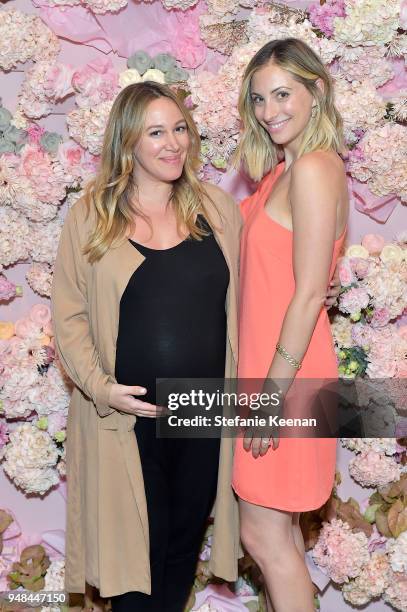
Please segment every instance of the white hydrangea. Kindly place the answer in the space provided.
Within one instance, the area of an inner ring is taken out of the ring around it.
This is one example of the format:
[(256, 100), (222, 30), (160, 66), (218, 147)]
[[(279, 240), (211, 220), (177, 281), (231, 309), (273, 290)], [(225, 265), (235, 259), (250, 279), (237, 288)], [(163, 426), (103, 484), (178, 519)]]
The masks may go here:
[(399, 26), (400, 6), (400, 0), (345, 0), (346, 18), (336, 17), (334, 20), (334, 32), (333, 37), (338, 41), (350, 46), (356, 47), (362, 45), (383, 45), (390, 42), (395, 35)]
[(4, 470), (17, 486), (22, 488), (27, 493), (36, 493), (43, 495), (53, 486), (59, 483), (59, 475), (55, 467), (59, 455), (57, 447), (48, 434), (29, 423), (24, 423), (17, 426), (9, 435), (9, 441), (5, 448), (3, 463)]
[(395, 539), (388, 540), (387, 545), (387, 549), (389, 556), (392, 569), (396, 572), (403, 572), (407, 573), (407, 531), (404, 531)]
[[(45, 582), (44, 591), (60, 591), (60, 592), (65, 590), (64, 578), (65, 578), (65, 560), (56, 560), (52, 561), (46, 573), (45, 578)], [(61, 612), (61, 607), (49, 607), (42, 607), (40, 612)]]
[(1, 237), (0, 244), (0, 271), (3, 266), (8, 266), (17, 262), (27, 259), (29, 255), (28, 246), (29, 232), (29, 228), (27, 219), (12, 209), (0, 206), (0, 233)]
[(313, 30), (313, 26), (307, 18), (301, 22), (297, 22), (297, 18), (293, 15), (284, 23), (278, 22), (278, 16), (272, 7), (265, 14), (263, 8), (262, 11), (252, 10), (249, 16), (246, 32), (251, 43), (257, 43), (259, 47), (271, 40), (292, 37), (297, 38), (308, 44), (321, 58), (324, 64), (328, 64), (332, 62), (335, 57), (340, 56), (343, 50), (343, 45), (337, 41), (318, 37)]
[(62, 228), (63, 222), (62, 218), (57, 218), (46, 224), (31, 224), (30, 237), (29, 241), (30, 245), (30, 252), (33, 260), (42, 263), (48, 263), (52, 264), (55, 260), (60, 236)]
[(92, 154), (97, 155), (101, 152), (103, 138), (108, 118), (113, 103), (112, 99), (101, 103), (91, 108), (79, 108), (67, 114), (67, 120), (68, 130), (71, 137), (83, 147), (89, 150)]
[(342, 117), (344, 124), (344, 131), (347, 142), (351, 143), (357, 141), (353, 131), (360, 129), (364, 131), (371, 128), (375, 128), (378, 124), (383, 123), (386, 110), (386, 103), (378, 94), (373, 84), (367, 80), (360, 82), (356, 81), (350, 82), (338, 75), (334, 81), (334, 88), (335, 104)]

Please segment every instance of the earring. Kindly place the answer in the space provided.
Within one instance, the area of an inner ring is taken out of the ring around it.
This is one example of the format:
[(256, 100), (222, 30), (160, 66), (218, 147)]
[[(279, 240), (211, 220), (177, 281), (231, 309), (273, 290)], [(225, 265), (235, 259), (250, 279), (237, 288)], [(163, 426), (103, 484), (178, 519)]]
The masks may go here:
[(315, 104), (313, 107), (312, 105), (311, 113), (311, 117), (314, 118), (315, 118), (315, 117), (317, 113), (317, 107)]

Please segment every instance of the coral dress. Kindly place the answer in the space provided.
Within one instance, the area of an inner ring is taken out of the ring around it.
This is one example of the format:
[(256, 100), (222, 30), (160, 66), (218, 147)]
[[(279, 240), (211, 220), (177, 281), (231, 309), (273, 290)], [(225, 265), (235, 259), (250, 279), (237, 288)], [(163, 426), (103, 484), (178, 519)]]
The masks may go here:
[[(238, 378), (265, 378), (273, 358), (285, 314), (295, 290), (292, 261), (293, 233), (270, 218), (264, 208), (275, 181), (284, 169), (284, 163), (280, 163), (277, 168), (264, 178), (257, 191), (251, 196), (242, 202), (242, 214), (245, 222), (241, 242), (240, 287), (239, 355)], [(270, 447), (265, 455), (254, 459), (252, 453), (244, 450), (242, 437), (238, 436), (236, 443), (232, 485), (239, 497), (254, 504), (294, 512), (311, 510), (321, 507), (330, 496), (334, 481), (336, 458), (336, 438), (295, 438), (281, 437), (277, 450)], [(310, 343), (296, 378), (321, 379), (336, 379), (338, 370), (327, 312), (324, 307), (320, 314)], [(337, 259), (345, 236), (345, 231), (335, 243), (329, 277), (333, 276)]]

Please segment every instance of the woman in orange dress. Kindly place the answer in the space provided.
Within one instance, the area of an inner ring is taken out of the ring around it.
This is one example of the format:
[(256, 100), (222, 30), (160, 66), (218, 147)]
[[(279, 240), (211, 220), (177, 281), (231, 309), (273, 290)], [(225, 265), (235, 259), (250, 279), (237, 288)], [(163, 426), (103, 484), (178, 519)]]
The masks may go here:
[[(242, 203), (242, 213), (245, 221), (241, 242), (241, 264), (239, 360), (238, 379), (261, 379), (268, 390), (276, 384), (286, 405), (296, 408), (293, 388), (298, 389), (298, 379), (336, 379), (337, 365), (324, 298), (326, 287), (333, 275), (337, 259), (344, 241), (348, 214), (348, 198), (344, 165), (338, 153), (343, 150), (341, 119), (334, 106), (331, 80), (320, 59), (305, 43), (297, 39), (273, 40), (259, 50), (246, 68), (240, 96), (239, 109), (244, 127), (237, 157), (254, 180), (263, 178), (256, 192)], [(322, 506), (330, 495), (334, 480), (336, 456), (336, 438), (282, 437), (246, 431), (244, 438), (237, 438), (233, 475), (233, 487), (239, 498), (242, 542), (260, 567), (265, 580), (269, 609), (278, 612), (313, 612), (313, 587), (305, 562), (304, 544), (299, 524), (300, 513)], [(298, 400), (304, 409), (303, 397)]]

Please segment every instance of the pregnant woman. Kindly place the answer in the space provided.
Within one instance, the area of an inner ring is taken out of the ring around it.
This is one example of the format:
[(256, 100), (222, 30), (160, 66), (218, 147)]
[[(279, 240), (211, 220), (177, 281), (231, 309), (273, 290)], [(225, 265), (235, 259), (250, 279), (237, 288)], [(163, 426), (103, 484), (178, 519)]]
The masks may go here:
[(200, 138), (189, 113), (169, 88), (150, 81), (126, 87), (113, 103), (104, 139), (100, 169), (83, 198), (69, 210), (63, 229), (55, 265), (52, 300), (57, 347), (64, 368), (75, 383), (68, 418), (67, 474), (68, 479), (66, 559), (66, 589), (70, 592), (85, 592), (85, 581), (99, 589), (102, 597), (112, 597), (112, 612), (182, 612), (194, 581), (197, 559), (208, 516), (217, 495), (210, 565), (212, 572), (227, 580), (236, 580), (239, 549), (238, 510), (231, 486), (232, 439), (165, 439), (156, 437), (156, 417), (160, 415), (155, 396), (155, 378), (236, 376), (237, 348), (237, 281), (238, 239), (241, 223), (240, 213), (232, 198), (216, 187), (198, 182), (195, 173), (199, 165)]
[[(343, 162), (338, 154), (342, 149), (341, 121), (334, 105), (330, 78), (320, 59), (304, 42), (294, 39), (272, 41), (261, 48), (250, 62), (244, 76), (239, 103), (244, 129), (238, 154), (253, 179), (264, 177), (255, 193), (242, 203), (242, 213), (245, 220), (241, 244), (239, 354), (239, 379), (266, 379), (266, 386), (279, 385), (288, 409), (305, 409), (299, 379), (336, 379), (337, 365), (327, 313), (324, 307), (325, 288), (332, 277), (337, 259), (344, 241), (348, 214), (347, 186)], [(237, 440), (234, 465), (233, 486), (239, 498), (242, 542), (259, 565), (265, 579), (269, 609), (278, 612), (310, 612), (314, 611), (312, 583), (304, 560), (304, 545), (299, 524), (300, 513), (320, 507), (329, 497), (334, 482), (336, 451), (336, 438), (263, 437), (247, 432), (245, 437)]]

